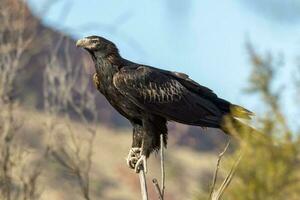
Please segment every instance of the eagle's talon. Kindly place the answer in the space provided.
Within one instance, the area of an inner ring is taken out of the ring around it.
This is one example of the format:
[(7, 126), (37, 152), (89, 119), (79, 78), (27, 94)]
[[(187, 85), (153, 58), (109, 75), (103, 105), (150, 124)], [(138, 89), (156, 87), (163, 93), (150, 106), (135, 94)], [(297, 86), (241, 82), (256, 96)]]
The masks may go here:
[(133, 157), (129, 159), (128, 164), (129, 168), (134, 169), (135, 169), (135, 166), (138, 160), (138, 158), (137, 157)]
[(137, 161), (135, 165), (135, 172), (138, 173), (140, 173), (138, 172), (142, 169), (140, 168), (144, 169), (144, 172), (147, 173), (147, 162), (146, 157), (145, 155), (141, 155)]
[(135, 169), (135, 166), (140, 156), (141, 148), (135, 147), (134, 147), (130, 149), (126, 160), (128, 167), (132, 169)]

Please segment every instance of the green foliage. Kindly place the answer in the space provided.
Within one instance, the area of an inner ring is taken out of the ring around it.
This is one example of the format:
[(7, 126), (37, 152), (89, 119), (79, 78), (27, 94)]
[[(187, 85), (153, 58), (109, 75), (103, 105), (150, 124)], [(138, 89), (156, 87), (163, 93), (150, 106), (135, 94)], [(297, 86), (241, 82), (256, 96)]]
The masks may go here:
[[(252, 66), (252, 71), (247, 92), (260, 98), (262, 103), (260, 112), (253, 123), (257, 130), (250, 129), (246, 127), (238, 126), (229, 119), (226, 122), (226, 128), (238, 138), (238, 146), (232, 154), (223, 161), (227, 167), (227, 171), (232, 169), (233, 164), (241, 154), (242, 159), (237, 167), (233, 178), (230, 185), (226, 190), (222, 198), (224, 199), (243, 200), (265, 200), (300, 199), (300, 138), (299, 133), (295, 131), (297, 124), (293, 124), (293, 127), (290, 127), (280, 102), (283, 96), (283, 88), (291, 87), (291, 81), (286, 84), (281, 84), (282, 79), (277, 76), (280, 72), (282, 63), (282, 59), (275, 60), (270, 54), (264, 57), (259, 55), (249, 42), (247, 48)], [(205, 198), (201, 192), (195, 199), (207, 199), (207, 194)], [(300, 89), (299, 81), (296, 80), (296, 89)]]
[(261, 97), (265, 109), (265, 113), (262, 117), (258, 117), (257, 121), (255, 125), (262, 133), (245, 133), (245, 130), (235, 130), (235, 132), (242, 132), (245, 137), (241, 139), (240, 148), (231, 156), (235, 157), (242, 152), (243, 158), (240, 163), (231, 184), (225, 194), (223, 199), (236, 199), (251, 200), (270, 199), (274, 200), (289, 199), (299, 199), (300, 195), (300, 137), (295, 134), (289, 126), (280, 105), (280, 101), (282, 93), (280, 89), (275, 89), (276, 77), (276, 73), (279, 68), (280, 62), (274, 62), (271, 56), (263, 57), (259, 56), (254, 50), (251, 45), (248, 45), (248, 50), (253, 67), (250, 81), (249, 92), (257, 94)]
[(248, 139), (246, 143), (242, 145), (243, 157), (242, 161), (241, 161), (231, 185), (228, 189), (225, 194), (226, 199), (270, 199), (298, 199), (300, 195), (300, 186), (299, 160), (300, 140), (284, 140), (284, 138), (274, 139), (274, 137), (269, 137), (269, 140), (264, 140)]

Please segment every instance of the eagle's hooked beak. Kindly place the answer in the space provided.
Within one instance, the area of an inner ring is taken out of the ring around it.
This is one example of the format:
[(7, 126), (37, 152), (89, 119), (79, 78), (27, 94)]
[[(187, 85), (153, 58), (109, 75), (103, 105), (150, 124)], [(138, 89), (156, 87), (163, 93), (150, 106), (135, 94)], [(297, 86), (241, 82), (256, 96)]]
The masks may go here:
[(76, 42), (76, 46), (79, 47), (85, 48), (89, 46), (89, 39), (85, 38), (81, 39), (80, 39)]

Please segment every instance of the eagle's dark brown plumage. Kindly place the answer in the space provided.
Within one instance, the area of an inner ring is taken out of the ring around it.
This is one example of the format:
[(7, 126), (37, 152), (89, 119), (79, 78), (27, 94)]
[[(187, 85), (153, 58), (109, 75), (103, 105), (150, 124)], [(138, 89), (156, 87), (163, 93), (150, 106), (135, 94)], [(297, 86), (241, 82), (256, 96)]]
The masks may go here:
[[(130, 167), (135, 167), (137, 171), (140, 164), (146, 164), (146, 159), (152, 151), (160, 149), (160, 134), (163, 134), (164, 144), (167, 145), (167, 121), (174, 121), (185, 124), (205, 127), (222, 128), (224, 116), (229, 116), (233, 119), (238, 118), (249, 118), (252, 113), (247, 110), (218, 97), (213, 91), (197, 83), (189, 78), (186, 74), (164, 70), (135, 63), (122, 58), (119, 53), (117, 47), (111, 42), (104, 38), (96, 36), (91, 36), (77, 41), (76, 45), (83, 48), (89, 52), (95, 64), (96, 73), (93, 78), (95, 84), (97, 88), (107, 99), (116, 110), (130, 121), (133, 127), (133, 138), (132, 149), (129, 154), (128, 163)], [(138, 152), (142, 153), (137, 161), (130, 157)], [(233, 108), (236, 112), (231, 112)]]

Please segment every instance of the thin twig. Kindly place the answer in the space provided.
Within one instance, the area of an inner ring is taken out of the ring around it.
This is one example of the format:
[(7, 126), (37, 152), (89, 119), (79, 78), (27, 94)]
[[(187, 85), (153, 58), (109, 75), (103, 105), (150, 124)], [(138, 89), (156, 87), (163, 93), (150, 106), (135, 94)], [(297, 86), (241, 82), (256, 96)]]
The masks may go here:
[(229, 173), (223, 182), (220, 187), (212, 196), (212, 200), (217, 200), (221, 199), (222, 195), (223, 195), (226, 188), (227, 188), (231, 181), (235, 172), (236, 172), (237, 167), (242, 157), (242, 154), (240, 154), (240, 155), (234, 164)]
[(160, 139), (161, 155), (160, 154), (161, 162), (161, 194), (162, 200), (164, 199), (165, 182), (165, 173), (164, 158), (164, 141), (163, 134), (160, 135)]
[(141, 187), (142, 200), (148, 200), (148, 196), (147, 187), (145, 173), (143, 168), (141, 167), (140, 171), (139, 172), (140, 185)]
[(156, 191), (159, 197), (159, 200), (163, 200), (163, 196), (161, 192), (162, 192), (162, 191), (159, 186), (158, 182), (156, 178), (155, 177), (152, 181), (154, 185)]
[(165, 176), (164, 159), (164, 147), (163, 134), (161, 134), (160, 137), (160, 151), (161, 149), (160, 153), (161, 165), (161, 189), (159, 186), (158, 182), (156, 178), (152, 179), (152, 181), (153, 183), (160, 200), (163, 200), (164, 198), (165, 182)]
[(213, 195), (215, 190), (214, 191), (215, 187), (217, 178), (220, 165), (220, 162), (221, 160), (228, 148), (230, 143), (230, 141), (229, 139), (223, 151), (219, 154), (216, 167), (213, 178), (213, 182), (211, 187), (210, 196), (209, 194), (209, 199), (212, 199)]

